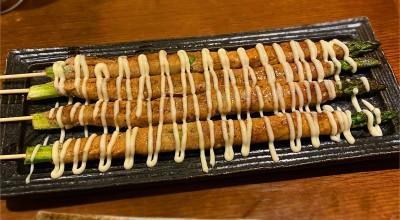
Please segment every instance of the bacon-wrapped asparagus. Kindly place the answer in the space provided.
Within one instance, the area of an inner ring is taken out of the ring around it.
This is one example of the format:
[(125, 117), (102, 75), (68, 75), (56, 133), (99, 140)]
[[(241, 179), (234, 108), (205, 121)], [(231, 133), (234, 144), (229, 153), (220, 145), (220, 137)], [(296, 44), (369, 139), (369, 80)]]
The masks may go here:
[[(354, 41), (343, 43), (337, 40), (332, 40), (331, 42), (321, 41), (315, 43), (308, 40), (300, 42), (292, 41), (269, 45), (260, 45), (254, 48), (247, 49), (246, 52), (250, 60), (249, 64), (252, 68), (261, 67), (262, 63), (260, 57), (260, 53), (265, 53), (268, 58), (268, 63), (272, 65), (280, 63), (280, 55), (286, 62), (293, 63), (300, 54), (304, 54), (304, 60), (310, 61), (315, 51), (315, 59), (322, 60), (327, 57), (323, 53), (332, 53), (338, 59), (343, 59), (345, 56), (345, 51), (348, 50), (349, 56), (353, 58), (375, 50), (379, 46), (379, 42), (363, 41)], [(108, 67), (111, 78), (119, 77), (121, 62), (116, 59), (110, 59), (91, 57), (87, 57), (82, 60), (82, 57), (70, 57), (65, 62), (64, 74), (66, 78), (72, 79), (76, 77), (76, 67), (84, 67), (88, 69), (89, 77), (95, 77), (95, 66), (99, 63), (103, 63)], [(200, 73), (204, 71), (202, 54), (199, 50), (195, 52), (187, 52), (190, 63), (190, 69), (194, 72)], [(160, 75), (160, 64), (158, 53), (146, 54), (149, 65), (149, 75)], [(171, 74), (176, 74), (180, 73), (181, 63), (180, 57), (176, 53), (168, 54), (167, 60), (170, 67)], [(141, 76), (138, 60), (138, 55), (128, 58), (127, 63), (130, 73), (130, 77), (137, 78)], [(228, 51), (227, 54), (232, 69), (243, 68), (237, 51)], [(214, 70), (221, 70), (222, 68), (219, 54), (216, 52), (211, 52), (211, 57), (214, 62)], [(49, 75), (55, 74), (51, 68), (46, 71)], [(84, 74), (78, 74), (82, 79)]]
[[(67, 79), (64, 83), (63, 89), (65, 90), (66, 94), (74, 97), (85, 98), (92, 100), (98, 100), (98, 92), (95, 78), (89, 78), (86, 82), (84, 87), (87, 93), (87, 97), (82, 93), (83, 87), (83, 80), (77, 86), (74, 79)], [(293, 81), (296, 82), (305, 80), (312, 81), (317, 80), (319, 73), (313, 62), (300, 64), (303, 70), (299, 71), (299, 66), (293, 63), (289, 64), (293, 74)], [(31, 87), (27, 96), (28, 100), (38, 100), (62, 96), (59, 90), (54, 87), (52, 82), (48, 84), (36, 85)], [(268, 74), (272, 74), (277, 83), (286, 83), (286, 76), (283, 64), (274, 64), (271, 69), (260, 67), (254, 68), (254, 75), (256, 80), (269, 80)], [(134, 78), (129, 80), (125, 79), (121, 79), (121, 96), (122, 100), (127, 100), (128, 96), (126, 83), (130, 81), (131, 95), (132, 100), (138, 97), (139, 78)], [(151, 87), (153, 91), (152, 98), (155, 99), (161, 97), (161, 75), (150, 76)], [(196, 93), (204, 93), (206, 88), (206, 80), (204, 74), (200, 73), (192, 73), (196, 89)], [(114, 100), (118, 99), (117, 82), (116, 78), (103, 79), (107, 82), (107, 90), (110, 100)], [(381, 63), (373, 58), (355, 58), (354, 60), (357, 64), (357, 68), (364, 68), (377, 66)], [(171, 75), (171, 81), (173, 85), (174, 94), (179, 95), (183, 93), (182, 88), (182, 81), (180, 75)], [(241, 86), (245, 84), (244, 75), (242, 69), (231, 69), (236, 81), (236, 85)], [(329, 62), (322, 61), (323, 77), (330, 77), (336, 72)], [(214, 72), (219, 85), (224, 85), (224, 72), (221, 70)], [(349, 70), (352, 68), (347, 61), (340, 60), (342, 69)], [(214, 77), (210, 77), (210, 83), (214, 85)], [(165, 89), (168, 94), (169, 87), (167, 82)], [(189, 83), (188, 75), (186, 76), (187, 85)], [(144, 91), (144, 96), (147, 97), (147, 91)], [(189, 85), (186, 92), (191, 90)], [(247, 79), (252, 80), (250, 74)]]
[[(230, 91), (230, 97), (229, 101), (224, 93), (222, 93), (222, 112), (219, 112), (219, 105), (215, 91), (211, 95), (211, 109), (208, 109), (207, 97), (205, 93), (197, 95), (200, 120), (207, 120), (208, 113), (212, 117), (220, 114), (227, 115), (231, 115), (239, 113), (245, 113), (247, 106), (247, 98), (250, 97), (250, 113), (255, 113), (260, 111), (267, 112), (272, 112), (278, 110), (301, 109), (305, 106), (313, 107), (337, 97), (350, 96), (353, 94), (353, 89), (357, 88), (360, 94), (379, 91), (384, 89), (385, 85), (377, 84), (374, 80), (369, 80), (369, 91), (366, 90), (364, 83), (360, 80), (342, 81), (342, 87), (338, 86), (335, 81), (328, 80), (318, 83), (301, 82), (290, 84), (281, 85), (282, 90), (278, 92), (267, 83), (261, 82), (259, 84), (263, 104), (260, 110), (260, 102), (257, 89), (254, 87), (251, 89), (250, 96), (246, 97), (246, 90), (242, 87), (238, 88), (238, 94), (231, 88)], [(51, 129), (63, 127), (69, 128), (77, 126), (93, 125), (98, 126), (108, 125), (112, 126), (125, 127), (129, 126), (138, 127), (147, 127), (149, 124), (148, 120), (147, 103), (142, 103), (143, 112), (138, 116), (135, 115), (137, 101), (132, 101), (128, 102), (124, 101), (115, 102), (99, 102), (95, 104), (85, 105), (78, 103), (57, 108), (47, 112), (32, 114), (32, 121), (35, 129)], [(158, 125), (162, 114), (164, 124), (171, 124), (174, 117), (177, 123), (181, 123), (184, 116), (184, 101), (182, 97), (173, 97), (175, 106), (171, 106), (171, 98), (166, 96), (162, 110), (160, 104), (160, 99), (151, 100), (152, 120), (152, 125)], [(195, 107), (192, 95), (189, 95), (186, 102), (187, 106), (186, 120), (189, 122), (195, 121)], [(276, 97), (282, 96), (280, 101), (274, 99), (274, 93), (278, 93)], [(332, 95), (330, 89), (334, 89), (335, 96)], [(236, 106), (240, 105), (240, 111)], [(237, 99), (241, 103), (236, 103)], [(235, 95), (239, 95), (236, 99)], [(227, 106), (231, 106), (230, 110)], [(57, 111), (61, 111), (60, 115)]]
[[(273, 160), (278, 161), (273, 142), (277, 141), (290, 140), (292, 150), (296, 152), (301, 150), (300, 138), (311, 137), (314, 147), (319, 147), (319, 136), (328, 135), (336, 138), (343, 132), (345, 137), (350, 143), (354, 142), (349, 129), (372, 125), (371, 118), (364, 112), (354, 113), (338, 111), (330, 112), (326, 111), (319, 113), (313, 112), (301, 113), (297, 111), (292, 113), (279, 114), (271, 116), (251, 119), (251, 125), (250, 132), (244, 134), (239, 120), (232, 120), (228, 123), (219, 120), (214, 122), (212, 128), (207, 121), (200, 122), (201, 134), (198, 129), (198, 122), (188, 123), (186, 129), (182, 125), (178, 125), (179, 134), (187, 133), (187, 138), (185, 144), (180, 142), (182, 135), (177, 139), (174, 134), (172, 125), (163, 125), (161, 133), (153, 132), (151, 127), (128, 129), (126, 133), (121, 133), (117, 131), (112, 134), (105, 134), (98, 136), (94, 134), (87, 138), (69, 139), (62, 144), (57, 142), (53, 145), (38, 147), (27, 147), (25, 164), (47, 162), (53, 162), (56, 166), (51, 177), (56, 178), (62, 175), (65, 163), (74, 163), (73, 170), (75, 174), (82, 173), (85, 168), (86, 161), (100, 159), (99, 170), (104, 172), (110, 167), (112, 158), (125, 158), (125, 169), (132, 168), (134, 155), (148, 155), (148, 166), (156, 165), (158, 153), (176, 151), (176, 157), (184, 157), (184, 151), (200, 149), (203, 170), (207, 168), (204, 154), (204, 150), (220, 148), (225, 146), (225, 159), (233, 159), (233, 151), (232, 146), (242, 146), (242, 153), (247, 151), (243, 151), (245, 139), (250, 138), (250, 144), (263, 143), (269, 143), (270, 152)], [(381, 121), (385, 122), (397, 116), (397, 112), (386, 111), (382, 113)], [(227, 129), (231, 135), (228, 141), (224, 136)], [(82, 160), (82, 165), (78, 168), (78, 162)], [(107, 164), (103, 163), (107, 157)], [(162, 140), (162, 145), (158, 144)]]

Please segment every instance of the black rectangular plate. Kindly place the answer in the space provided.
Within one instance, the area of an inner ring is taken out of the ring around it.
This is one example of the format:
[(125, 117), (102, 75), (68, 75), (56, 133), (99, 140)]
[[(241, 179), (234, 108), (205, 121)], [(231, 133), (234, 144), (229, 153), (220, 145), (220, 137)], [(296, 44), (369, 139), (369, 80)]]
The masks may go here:
[[(216, 164), (207, 174), (202, 172), (198, 151), (188, 152), (183, 163), (178, 164), (173, 161), (173, 154), (161, 155), (156, 166), (152, 168), (145, 167), (145, 158), (135, 157), (135, 167), (130, 170), (123, 169), (123, 160), (114, 160), (109, 172), (101, 173), (97, 170), (98, 161), (90, 162), (83, 175), (72, 175), (71, 166), (67, 166), (64, 175), (58, 179), (51, 179), (52, 164), (37, 164), (29, 184), (25, 184), (25, 179), (29, 172), (29, 166), (25, 166), (22, 161), (1, 161), (1, 197), (10, 197), (54, 193), (76, 192), (86, 190), (90, 191), (109, 188), (138, 187), (170, 183), (178, 181), (208, 180), (214, 178), (220, 178), (257, 172), (277, 172), (289, 169), (310, 166), (321, 167), (328, 164), (397, 156), (399, 152), (399, 117), (382, 126), (384, 137), (371, 137), (367, 130), (352, 130), (357, 142), (350, 146), (346, 141), (332, 142), (329, 138), (321, 137), (321, 146), (317, 149), (312, 147), (309, 140), (304, 138), (302, 152), (292, 153), (287, 142), (276, 143), (280, 163), (273, 163), (266, 144), (253, 145), (249, 157), (242, 157), (237, 147), (234, 160), (228, 163), (223, 157), (223, 150), (216, 150)], [(14, 50), (9, 53), (7, 63), (6, 74), (13, 74), (43, 70), (47, 66), (58, 60), (64, 60), (70, 56), (81, 54), (102, 57), (111, 57), (144, 53), (157, 52), (162, 49), (170, 53), (182, 49), (189, 51), (199, 50), (205, 47), (215, 50), (222, 47), (227, 49), (246, 48), (254, 47), (256, 43), (268, 44), (275, 42), (310, 39), (315, 40), (337, 38), (344, 41), (353, 40), (376, 40), (371, 26), (367, 18), (361, 17), (341, 21), (253, 32), (179, 39), (155, 40), (100, 45)], [(35, 131), (29, 122), (0, 124), (0, 155), (25, 153), (25, 147), (42, 143), (46, 136), (50, 136), (50, 143), (59, 139), (59, 131)], [(380, 49), (367, 55), (380, 60), (382, 65), (352, 76), (356, 78), (365, 75), (387, 85), (387, 90), (364, 98), (382, 109), (400, 110), (400, 90), (393, 72), (388, 63), (382, 50)], [(36, 112), (48, 110), (53, 107), (56, 101), (65, 102), (65, 99), (58, 99), (30, 102), (21, 95), (4, 95), (0, 97), (1, 117), (21, 116)], [(46, 78), (9, 80), (4, 82), (4, 89), (19, 88), (27, 88), (31, 85), (46, 82)], [(82, 128), (67, 130), (67, 138), (83, 136)], [(347, 109), (352, 108), (347, 100), (340, 100), (330, 104)], [(93, 127), (89, 131), (96, 131)]]

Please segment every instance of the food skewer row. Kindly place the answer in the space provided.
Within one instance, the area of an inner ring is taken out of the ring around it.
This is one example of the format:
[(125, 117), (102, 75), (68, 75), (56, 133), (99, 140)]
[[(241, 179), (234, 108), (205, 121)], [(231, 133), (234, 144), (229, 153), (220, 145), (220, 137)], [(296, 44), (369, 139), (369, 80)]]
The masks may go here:
[[(163, 142), (162, 148), (157, 148), (154, 143), (148, 146), (148, 138), (149, 127), (144, 128), (128, 129), (126, 133), (117, 133), (115, 141), (112, 145), (108, 144), (106, 148), (101, 147), (103, 139), (107, 143), (111, 143), (111, 139), (114, 134), (103, 135), (99, 136), (94, 134), (87, 138), (69, 139), (62, 144), (57, 142), (52, 145), (31, 147), (26, 148), (25, 160), (25, 164), (30, 164), (48, 162), (54, 163), (55, 167), (51, 175), (54, 179), (61, 176), (64, 170), (64, 163), (73, 163), (73, 174), (80, 174), (84, 171), (87, 161), (96, 160), (109, 160), (111, 165), (111, 158), (125, 158), (124, 168), (129, 169), (133, 168), (133, 159), (135, 155), (141, 155), (151, 157), (159, 153), (176, 151), (172, 125), (165, 125), (164, 129), (160, 135)], [(262, 143), (268, 143), (269, 148), (272, 159), (277, 162), (279, 158), (275, 150), (274, 141), (278, 141), (289, 140), (291, 148), (295, 153), (301, 150), (301, 138), (311, 137), (313, 146), (318, 148), (319, 144), (319, 136), (326, 135), (337, 138), (333, 139), (339, 141), (340, 134), (343, 133), (347, 141), (351, 144), (355, 141), (350, 132), (350, 128), (358, 128), (366, 126), (370, 127), (374, 123), (374, 119), (364, 112), (354, 113), (338, 110), (336, 111), (325, 111), (320, 113), (312, 112), (303, 112), (283, 113), (271, 116), (251, 119), (253, 124), (251, 134), (252, 132), (251, 144)], [(222, 120), (214, 121), (213, 132), (211, 136), (207, 122), (201, 122), (204, 140), (204, 150), (210, 149), (210, 142), (214, 142), (214, 149), (224, 147)], [(189, 130), (185, 150), (195, 150), (200, 148), (198, 144), (200, 137), (197, 130), (196, 122), (187, 124)], [(389, 111), (383, 111), (380, 120), (383, 123), (397, 116), (397, 112)], [(237, 134), (241, 133), (240, 125), (238, 120), (231, 120), (230, 126), (230, 130)], [(233, 146), (240, 146), (243, 142), (242, 135), (233, 135)], [(182, 126), (178, 124), (178, 128), (181, 134)], [(158, 134), (153, 133), (154, 140)], [(79, 160), (81, 163), (79, 167)]]
[[(117, 66), (118, 74), (117, 78), (119, 82), (124, 76), (124, 72), (127, 79), (139, 77), (139, 86), (142, 85), (145, 77), (147, 81), (149, 76), (153, 75), (151, 70), (152, 63), (148, 61), (155, 60), (154, 64), (159, 65), (156, 69), (156, 74), (160, 75), (160, 63), (158, 54), (145, 55), (141, 54), (133, 61), (136, 61), (135, 67), (133, 73), (131, 73), (127, 56), (122, 56), (118, 57), (118, 64)], [(353, 74), (357, 70), (357, 66), (353, 59), (349, 55), (349, 51), (346, 45), (337, 39), (335, 39), (329, 42), (321, 40), (322, 56), (325, 61), (328, 61), (328, 57), (332, 58), (331, 65), (333, 70), (335, 64), (337, 68), (335, 75), (337, 81), (341, 66), (340, 62), (336, 59), (336, 54), (333, 48), (336, 45), (341, 48), (343, 60), (349, 62), (352, 67)], [(225, 59), (235, 70), (234, 63), (240, 63), (237, 68), (243, 67), (242, 59), (239, 56), (239, 50), (248, 57), (248, 55), (243, 48), (239, 48), (236, 52), (237, 57), (234, 59), (230, 59), (227, 52), (222, 47), (214, 57), (210, 54), (211, 59), (216, 65), (220, 63), (220, 68), (213, 69), (223, 69), (223, 64), (222, 59)], [(54, 82), (54, 87), (58, 89), (62, 95), (66, 95), (64, 88), (64, 83), (66, 79), (65, 70), (70, 69), (66, 62), (58, 61), (53, 64), (53, 69), (55, 77)], [(93, 69), (94, 74), (96, 78), (96, 82), (99, 92), (99, 100), (103, 98), (99, 90), (105, 90), (103, 83), (103, 75), (106, 79), (111, 77), (110, 72), (110, 66), (103, 62), (97, 62)], [(84, 56), (78, 56), (74, 61), (74, 68), (75, 72), (74, 83), (77, 88), (81, 80), (80, 72), (83, 71), (83, 76), (84, 80), (90, 78), (90, 71)], [(279, 44), (273, 43), (272, 48), (277, 58), (277, 63), (281, 63), (284, 67), (286, 81), (293, 81), (293, 74), (287, 61), (285, 53)], [(318, 53), (318, 49), (315, 43), (308, 39), (304, 41), (309, 50), (309, 58), (315, 65), (319, 73), (318, 80), (322, 80), (323, 76), (322, 63), (317, 59)], [(302, 62), (306, 62), (306, 56), (299, 43), (295, 41), (291, 41), (290, 46), (294, 61), (298, 64)], [(171, 75), (180, 73), (178, 68), (182, 69), (182, 56), (178, 56), (183, 50), (176, 52), (176, 62), (169, 63)], [(259, 43), (254, 51), (261, 59), (266, 60), (267, 66), (270, 63), (268, 55), (264, 46)], [(204, 67), (197, 71), (191, 68), (191, 60), (195, 62), (197, 58), (191, 59), (186, 51), (183, 51), (189, 61), (189, 70), (195, 72), (201, 72)], [(142, 66), (149, 66), (148, 73), (144, 74)], [(197, 52), (201, 58), (199, 64), (203, 60), (202, 53)], [(253, 68), (258, 66), (251, 65), (249, 60), (249, 66)], [(104, 97), (107, 101), (107, 94), (105, 91)], [(228, 58), (221, 58), (222, 53)], [(218, 60), (214, 59), (218, 54)], [(137, 76), (132, 76), (135, 72)], [(85, 97), (85, 91), (83, 91)], [(155, 58), (150, 58), (152, 56)], [(78, 93), (80, 93), (78, 88)]]
[[(299, 42), (295, 41), (285, 42), (278, 44), (267, 45), (257, 44), (256, 48), (251, 48), (245, 51), (251, 59), (249, 65), (253, 68), (262, 66), (260, 56), (268, 56), (268, 63), (272, 65), (280, 62), (280, 60), (284, 60), (290, 63), (294, 63), (296, 59), (296, 54), (302, 56), (306, 60), (311, 61), (312, 57), (311, 54), (314, 50), (317, 54), (316, 59), (321, 60), (325, 60), (328, 55), (334, 56), (338, 59), (342, 59), (346, 50), (349, 50), (349, 57), (353, 58), (375, 50), (379, 46), (379, 42), (365, 41), (352, 41), (344, 43), (335, 39), (329, 42), (323, 40), (314, 43), (309, 40)], [(90, 77), (95, 77), (94, 69), (97, 63), (103, 63), (109, 67), (111, 79), (119, 76), (120, 60), (112, 59), (89, 57), (78, 55), (65, 60), (64, 76), (68, 79), (73, 79), (77, 77), (84, 78), (80, 73), (80, 68), (87, 69)], [(200, 51), (196, 52), (188, 52), (190, 67), (193, 72), (204, 72), (202, 56)], [(133, 78), (137, 78), (141, 76), (139, 69), (139, 65), (137, 60), (138, 56), (133, 56), (122, 64), (127, 65), (130, 74), (122, 77)], [(147, 54), (149, 62), (149, 75), (159, 75), (161, 66), (158, 60), (157, 53)], [(171, 74), (180, 74), (179, 56), (175, 53), (168, 55), (167, 60), (171, 68)], [(237, 69), (242, 68), (238, 55), (235, 51), (228, 51), (228, 57), (233, 69)], [(28, 77), (40, 76), (45, 75), (54, 78), (54, 70), (50, 67), (41, 73), (32, 73), (25, 75)], [(215, 70), (221, 70), (222, 66), (218, 56), (217, 52), (211, 52), (211, 56), (215, 64)], [(23, 77), (21, 73), (20, 76), (0, 76), (0, 79)], [(261, 47), (266, 52), (261, 55), (259, 53)], [(284, 56), (279, 58), (280, 54)]]
[[(10, 118), (0, 118), (0, 122), (31, 120), (34, 128), (39, 130), (48, 129), (53, 129), (64, 127), (68, 129), (77, 126), (83, 126), (87, 125), (96, 126), (102, 126), (102, 122), (105, 121), (107, 125), (117, 125), (122, 128), (131, 126), (136, 127), (144, 127), (148, 126), (147, 115), (147, 103), (142, 103), (143, 113), (137, 118), (134, 111), (137, 106), (136, 101), (117, 101), (114, 102), (99, 101), (93, 104), (84, 105), (79, 102), (50, 110), (46, 112), (35, 113), (30, 116), (26, 116)], [(324, 82), (316, 83), (300, 82), (281, 86), (282, 90), (282, 97), (277, 99), (279, 108), (281, 112), (297, 109), (302, 113), (306, 107), (314, 107), (333, 99), (353, 95), (353, 89), (357, 88), (358, 94), (371, 93), (382, 90), (386, 87), (372, 80), (368, 80), (369, 90), (365, 89), (365, 83), (361, 80), (343, 81), (343, 86), (341, 89), (333, 80), (325, 80)], [(152, 125), (158, 125), (161, 121), (165, 124), (169, 124), (173, 123), (173, 117), (177, 123), (181, 123), (183, 118), (183, 97), (174, 97), (175, 110), (171, 109), (171, 97), (165, 97), (160, 105), (162, 99), (155, 99), (151, 101), (152, 117)], [(261, 84), (260, 89), (262, 96), (262, 102), (268, 104), (260, 105), (260, 101), (257, 96), (257, 90), (252, 87), (250, 97), (250, 113), (265, 112), (274, 112), (274, 101), (271, 87), (267, 84)], [(219, 115), (216, 93), (212, 90), (211, 95), (211, 108), (208, 110), (207, 96), (205, 93), (197, 95), (199, 110), (199, 119), (204, 120)], [(229, 101), (231, 106), (237, 106), (236, 100), (240, 100), (239, 106), (246, 106), (247, 100), (245, 88), (238, 88), (239, 98), (228, 100), (222, 93), (223, 106), (222, 111), (224, 115), (233, 115), (239, 113), (245, 113), (241, 108), (233, 107), (229, 112), (226, 102)], [(193, 95), (187, 95), (187, 121), (191, 122), (195, 121), (196, 113)], [(335, 92), (330, 94), (328, 91), (333, 86)], [(231, 97), (235, 96), (233, 90), (231, 90)], [(295, 87), (294, 93), (290, 90)], [(98, 110), (95, 111), (97, 105)]]
[[(27, 100), (38, 100), (63, 96), (50, 82), (46, 84), (35, 85), (27, 89), (16, 89), (0, 90), (0, 94), (13, 94), (28, 93)], [(268, 80), (278, 82), (282, 84), (286, 83), (286, 80), (282, 64), (274, 64), (271, 69), (262, 67), (254, 68), (254, 75), (257, 81), (261, 81)], [(293, 74), (293, 82), (306, 81), (316, 81), (318, 78), (318, 72), (314, 64), (310, 62), (308, 63), (302, 63), (302, 69), (299, 69), (297, 65), (293, 63), (290, 64)], [(124, 79), (120, 80), (121, 88), (120, 92), (122, 101), (130, 98), (128, 94), (131, 93), (131, 100), (137, 98), (137, 90), (133, 89), (138, 87), (139, 83), (139, 79), (136, 78), (128, 80)], [(64, 89), (69, 96), (84, 98), (83, 94), (78, 92), (83, 90), (83, 81), (76, 88), (75, 81), (71, 79), (67, 79), (64, 83)], [(92, 100), (98, 100), (96, 84), (96, 79), (91, 78), (86, 80), (86, 89), (87, 99)], [(364, 58), (353, 58), (359, 69), (377, 66), (381, 63), (373, 58), (362, 57)], [(118, 100), (117, 87), (112, 85), (117, 85), (117, 79), (110, 78), (105, 80), (108, 87), (107, 90), (110, 100)], [(159, 98), (161, 95), (161, 76), (150, 76), (150, 80), (153, 90), (153, 98)], [(204, 74), (192, 73), (196, 87), (196, 93), (203, 93), (205, 88), (205, 78)], [(177, 75), (171, 75), (172, 86), (174, 90), (174, 94), (178, 95), (182, 94), (182, 87), (181, 76)], [(232, 69), (237, 85), (242, 86), (244, 82), (242, 69)], [(328, 77), (334, 74), (328, 62), (322, 61), (324, 77)], [(214, 71), (219, 84), (223, 84), (224, 74), (222, 70)], [(346, 61), (340, 60), (343, 70), (349, 71), (351, 67)], [(170, 89), (167, 83), (166, 90)], [(211, 78), (211, 84), (213, 84), (213, 78)], [(249, 80), (252, 80), (249, 75)], [(144, 91), (146, 96), (146, 91)]]

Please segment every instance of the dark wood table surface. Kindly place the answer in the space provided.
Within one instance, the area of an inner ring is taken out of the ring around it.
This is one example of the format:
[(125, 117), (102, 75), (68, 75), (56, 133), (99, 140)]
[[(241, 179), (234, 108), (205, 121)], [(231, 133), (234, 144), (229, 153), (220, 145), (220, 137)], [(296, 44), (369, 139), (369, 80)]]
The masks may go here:
[[(198, 182), (184, 185), (174, 184), (161, 187), (136, 190), (95, 193), (80, 195), (68, 195), (48, 197), (1, 200), (1, 219), (34, 219), (37, 210), (57, 212), (130, 216), (225, 218), (313, 219), (399, 219), (399, 190), (400, 186), (399, 157), (390, 159), (377, 159), (346, 164), (302, 169), (270, 174), (249, 175), (242, 178), (230, 178), (207, 182)], [(330, 0), (318, 1), (273, 0), (269, 1), (254, 0), (242, 1), (235, 0), (227, 1), (206, 0), (172, 1), (149, 0), (145, 1), (45, 0), (27, 0), (15, 10), (1, 16), (1, 64), (0, 69), (4, 71), (7, 54), (11, 49), (83, 45), (195, 36), (201, 36), (268, 29), (332, 21), (367, 15), (399, 82), (400, 78), (399, 61), (399, 0), (365, 1), (361, 0), (345, 1)]]

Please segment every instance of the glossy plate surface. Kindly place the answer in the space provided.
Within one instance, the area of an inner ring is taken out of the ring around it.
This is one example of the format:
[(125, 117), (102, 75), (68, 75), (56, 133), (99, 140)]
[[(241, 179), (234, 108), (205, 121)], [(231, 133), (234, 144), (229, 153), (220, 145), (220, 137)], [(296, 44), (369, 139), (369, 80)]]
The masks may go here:
[[(134, 168), (126, 171), (123, 166), (123, 160), (114, 159), (108, 172), (100, 173), (97, 168), (98, 161), (90, 162), (82, 175), (73, 175), (71, 171), (72, 165), (67, 165), (63, 176), (58, 179), (51, 179), (50, 174), (53, 168), (52, 164), (37, 164), (29, 184), (24, 183), (29, 171), (29, 166), (24, 165), (22, 161), (0, 161), (1, 175), (1, 197), (12, 197), (39, 194), (76, 192), (84, 190), (96, 190), (114, 188), (151, 186), (179, 181), (194, 181), (250, 174), (256, 172), (281, 172), (286, 169), (299, 168), (309, 166), (319, 168), (327, 164), (396, 156), (399, 152), (399, 117), (382, 126), (384, 137), (371, 137), (367, 130), (352, 130), (357, 142), (351, 146), (344, 140), (338, 143), (321, 136), (321, 146), (317, 149), (312, 147), (308, 139), (302, 139), (303, 149), (297, 153), (291, 152), (288, 142), (277, 142), (276, 147), (280, 162), (275, 164), (271, 159), (267, 144), (252, 145), (249, 157), (240, 156), (240, 147), (235, 149), (235, 159), (229, 163), (223, 159), (223, 150), (216, 150), (216, 165), (206, 174), (202, 172), (198, 151), (188, 152), (184, 161), (179, 164), (174, 162), (172, 153), (161, 155), (155, 168), (147, 168), (145, 162), (146, 158), (136, 156)], [(310, 39), (315, 40), (336, 38), (343, 41), (356, 40), (376, 40), (371, 26), (367, 18), (362, 17), (334, 22), (253, 32), (214, 36), (121, 43), (102, 45), (12, 50), (8, 55), (6, 74), (41, 71), (55, 61), (62, 60), (77, 54), (104, 57), (128, 56), (141, 53), (157, 52), (162, 49), (170, 53), (182, 49), (189, 51), (200, 50), (205, 47), (214, 50), (222, 47), (228, 50), (240, 47), (248, 48), (254, 47), (256, 43), (270, 44), (276, 42)], [(29, 122), (5, 123), (0, 125), (0, 155), (25, 153), (25, 147), (40, 144), (49, 135), (49, 144), (59, 139), (59, 130), (51, 131), (35, 131)], [(358, 73), (351, 77), (367, 76), (387, 85), (387, 90), (363, 98), (382, 109), (400, 110), (400, 90), (393, 73), (381, 49), (367, 55), (381, 60), (382, 66)], [(0, 117), (14, 117), (51, 109), (58, 100), (62, 104), (66, 104), (66, 98), (29, 102), (21, 95), (2, 95), (0, 99)], [(4, 89), (24, 88), (50, 80), (42, 78), (10, 80), (4, 82)], [(353, 109), (348, 99), (328, 103), (335, 107), (339, 106), (343, 109)], [(74, 128), (66, 132), (66, 138), (83, 136), (83, 128)], [(89, 132), (100, 132), (102, 129), (89, 127)]]

